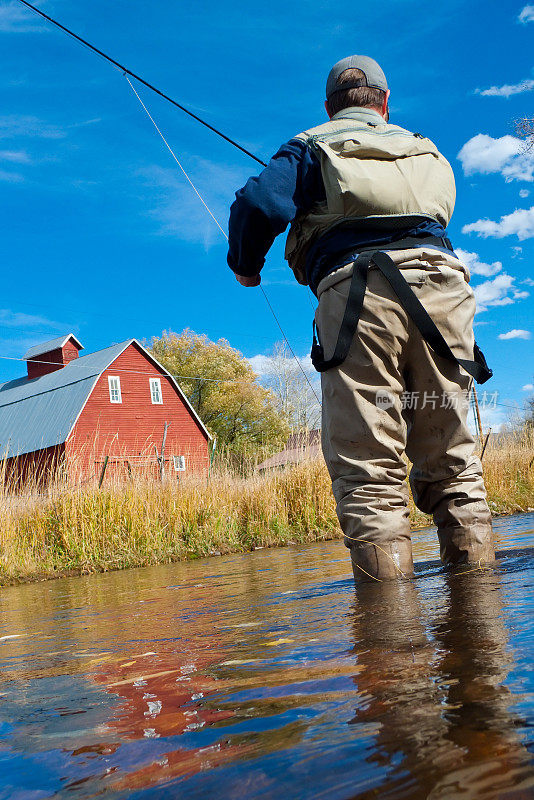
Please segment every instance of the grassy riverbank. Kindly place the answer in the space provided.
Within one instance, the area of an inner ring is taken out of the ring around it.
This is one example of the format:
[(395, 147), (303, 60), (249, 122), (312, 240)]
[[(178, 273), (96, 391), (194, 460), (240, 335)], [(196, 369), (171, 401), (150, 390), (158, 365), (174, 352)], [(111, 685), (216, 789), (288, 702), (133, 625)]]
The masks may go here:
[[(67, 489), (52, 486), (44, 495), (30, 492), (23, 497), (7, 493), (0, 499), (3, 522), (0, 532), (0, 585), (16, 581), (117, 569), (191, 559), (209, 555), (251, 550), (257, 547), (281, 546), (340, 537), (328, 475), (322, 461), (314, 461), (265, 476), (242, 478), (219, 472), (209, 482), (191, 479), (181, 485), (134, 480), (99, 490), (95, 487)], [(494, 515), (534, 509), (534, 438), (531, 430), (508, 440), (505, 446), (497, 441), (487, 449), (484, 460), (488, 498)], [(413, 527), (428, 525), (430, 520), (410, 505)]]

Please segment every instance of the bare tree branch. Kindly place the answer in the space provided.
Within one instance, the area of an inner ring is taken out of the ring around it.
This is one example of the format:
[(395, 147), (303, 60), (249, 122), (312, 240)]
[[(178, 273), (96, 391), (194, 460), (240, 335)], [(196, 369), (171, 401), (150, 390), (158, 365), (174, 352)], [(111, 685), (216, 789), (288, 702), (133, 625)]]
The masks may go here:
[(525, 147), (526, 151), (534, 150), (534, 118), (525, 117), (515, 122), (515, 126), (516, 134), (521, 138), (525, 140)]

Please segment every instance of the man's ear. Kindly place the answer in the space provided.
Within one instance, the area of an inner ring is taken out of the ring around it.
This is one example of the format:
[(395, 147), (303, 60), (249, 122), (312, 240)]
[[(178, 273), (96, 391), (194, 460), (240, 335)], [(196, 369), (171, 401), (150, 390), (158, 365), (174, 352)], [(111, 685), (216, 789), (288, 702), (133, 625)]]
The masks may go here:
[(332, 116), (332, 114), (329, 107), (328, 102), (326, 99), (324, 102), (324, 106), (327, 114), (330, 119)]
[(381, 110), (382, 115), (386, 121), (389, 119), (388, 101), (389, 101), (390, 94), (390, 90), (388, 89), (385, 94), (385, 95)]

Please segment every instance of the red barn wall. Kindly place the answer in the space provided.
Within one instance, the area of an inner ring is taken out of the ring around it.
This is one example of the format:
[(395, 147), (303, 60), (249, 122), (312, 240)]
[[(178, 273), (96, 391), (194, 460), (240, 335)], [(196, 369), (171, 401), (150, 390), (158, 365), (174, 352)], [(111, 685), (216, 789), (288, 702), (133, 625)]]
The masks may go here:
[(7, 459), (5, 465), (4, 480), (7, 488), (17, 490), (24, 488), (41, 488), (45, 486), (56, 478), (64, 474), (65, 460), (65, 448), (64, 443), (44, 449)]
[[(71, 473), (78, 471), (80, 477), (98, 476), (105, 456), (110, 456), (106, 474), (125, 474), (130, 469), (135, 473), (157, 474), (156, 448), (160, 451), (165, 422), (169, 422), (165, 448), (166, 474), (174, 477), (207, 471), (209, 458), (208, 439), (166, 375), (148, 359), (141, 349), (132, 343), (99, 378), (66, 444)], [(110, 403), (108, 376), (118, 376), (120, 380), (122, 404)], [(152, 404), (149, 383), (151, 377), (161, 378), (162, 405)], [(186, 473), (174, 473), (172, 455), (183, 455), (186, 459)]]

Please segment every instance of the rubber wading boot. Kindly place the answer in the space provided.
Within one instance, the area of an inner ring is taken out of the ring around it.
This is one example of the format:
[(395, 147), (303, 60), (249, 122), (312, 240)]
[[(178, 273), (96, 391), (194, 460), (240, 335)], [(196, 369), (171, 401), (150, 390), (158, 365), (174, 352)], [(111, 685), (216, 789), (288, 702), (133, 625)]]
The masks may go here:
[(373, 544), (363, 544), (350, 548), (351, 558), (355, 582), (370, 581), (381, 581), (413, 576), (413, 570), (412, 546), (409, 539), (377, 545)]
[(458, 564), (492, 564), (495, 560), (495, 555), (491, 524), (475, 525), (467, 529), (463, 528), (446, 528), (438, 533), (440, 545), (440, 554), (442, 562), (446, 565), (451, 566)]

